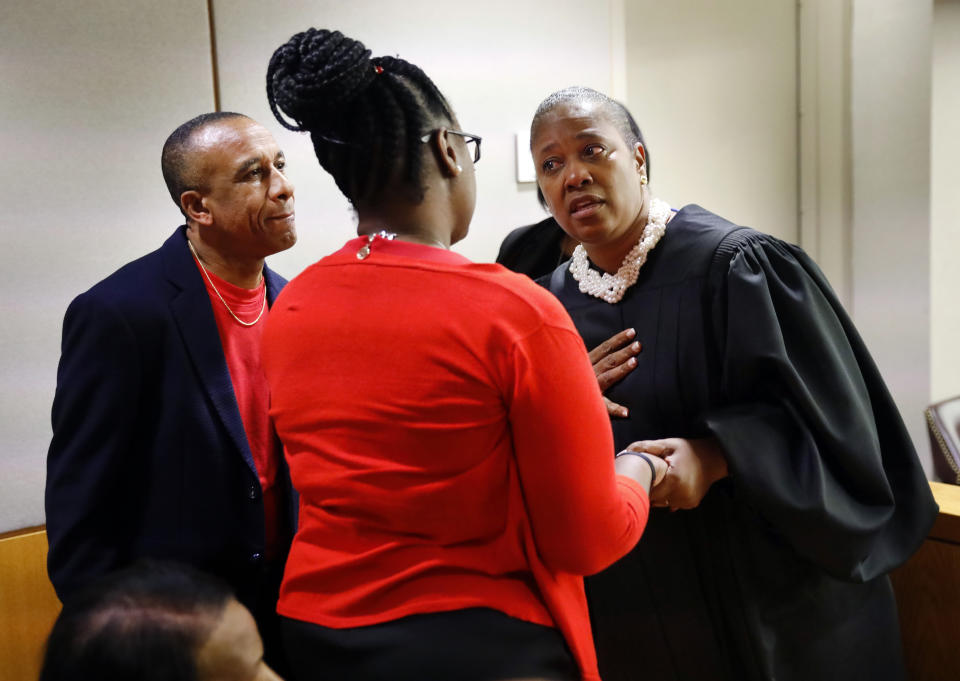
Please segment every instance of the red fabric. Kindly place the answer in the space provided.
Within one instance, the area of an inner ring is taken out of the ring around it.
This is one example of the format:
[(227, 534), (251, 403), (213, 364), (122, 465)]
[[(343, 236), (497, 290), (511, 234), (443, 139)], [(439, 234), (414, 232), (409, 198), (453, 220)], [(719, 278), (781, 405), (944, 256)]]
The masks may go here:
[[(246, 289), (233, 285), (211, 273), (201, 270), (210, 299), (243, 425), (262, 489), (265, 518), (265, 549), (268, 560), (275, 558), (278, 550), (279, 514), (276, 480), (279, 454), (269, 415), (269, 389), (261, 364), (261, 342), (269, 310), (265, 310), (257, 323), (249, 327), (239, 324), (230, 314), (216, 293), (217, 290), (234, 313), (245, 322), (252, 322), (261, 311), (266, 293), (264, 280), (256, 289)], [(206, 274), (210, 276), (215, 286), (214, 290)]]
[(523, 620), (560, 628), (587, 679), (599, 679), (581, 576), (601, 570), (633, 547), (645, 525), (650, 501), (640, 485), (614, 473), (612, 430), (583, 344), (562, 306), (545, 290), (497, 265), (479, 265), (444, 250), (398, 241), (375, 240), (367, 260), (355, 257), (365, 239), (355, 239), (293, 280), (276, 300), (263, 340), (264, 367), (272, 389), (271, 415), (283, 442), (294, 483), (301, 495), (299, 528), (287, 564), (278, 610), (282, 615), (334, 628), (364, 626), (413, 614), (486, 606)]

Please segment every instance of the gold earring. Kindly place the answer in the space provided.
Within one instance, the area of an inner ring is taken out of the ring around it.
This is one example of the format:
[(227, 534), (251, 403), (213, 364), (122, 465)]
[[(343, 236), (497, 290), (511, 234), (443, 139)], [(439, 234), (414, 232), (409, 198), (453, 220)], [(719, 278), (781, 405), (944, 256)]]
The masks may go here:
[(648, 184), (648, 180), (646, 175), (642, 175), (640, 179), (641, 186), (642, 185), (646, 185)]

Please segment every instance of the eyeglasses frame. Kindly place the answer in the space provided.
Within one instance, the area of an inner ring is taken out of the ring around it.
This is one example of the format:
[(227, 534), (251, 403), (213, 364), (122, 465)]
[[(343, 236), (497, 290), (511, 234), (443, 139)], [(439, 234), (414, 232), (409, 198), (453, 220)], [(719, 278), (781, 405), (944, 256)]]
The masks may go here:
[[(474, 154), (473, 163), (475, 164), (480, 160), (481, 154), (481, 147), (482, 137), (478, 135), (453, 129), (445, 128), (446, 132), (460, 136), (464, 138), (466, 145), (472, 142), (476, 143)], [(428, 143), (433, 135), (441, 129), (438, 128), (422, 136), (419, 140), (423, 143)]]

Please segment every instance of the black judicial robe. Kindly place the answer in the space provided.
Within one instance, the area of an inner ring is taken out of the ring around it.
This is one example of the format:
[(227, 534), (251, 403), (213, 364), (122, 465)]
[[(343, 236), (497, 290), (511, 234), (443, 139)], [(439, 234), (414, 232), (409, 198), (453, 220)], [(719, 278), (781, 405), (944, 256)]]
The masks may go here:
[(631, 325), (642, 345), (637, 367), (607, 395), (629, 408), (629, 418), (612, 420), (617, 448), (642, 439), (716, 436), (726, 452), (730, 476), (712, 487), (697, 509), (673, 512), (655, 508), (638, 547), (605, 572), (586, 580), (601, 674), (606, 681), (749, 680), (904, 679), (896, 606), (886, 573), (906, 560), (920, 546), (938, 511), (900, 415), (860, 337), (817, 266), (799, 248), (750, 229), (738, 227), (693, 204), (680, 210), (621, 302), (611, 305), (581, 292), (564, 264), (542, 280), (564, 304), (589, 349)]

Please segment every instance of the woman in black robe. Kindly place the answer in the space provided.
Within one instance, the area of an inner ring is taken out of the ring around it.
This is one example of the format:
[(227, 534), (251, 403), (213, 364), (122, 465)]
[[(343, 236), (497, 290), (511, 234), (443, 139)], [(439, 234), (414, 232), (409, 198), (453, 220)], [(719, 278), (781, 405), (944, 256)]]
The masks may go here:
[(693, 204), (674, 212), (652, 196), (647, 185), (646, 150), (631, 132), (622, 107), (596, 91), (575, 87), (553, 94), (540, 105), (530, 131), (539, 186), (555, 218), (583, 250), (541, 281), (563, 302), (589, 348), (625, 328), (633, 328), (643, 348), (631, 373), (607, 391), (608, 398), (629, 408), (629, 417), (612, 420), (617, 447), (639, 440), (670, 464), (667, 480), (650, 495), (656, 510), (637, 550), (586, 583), (601, 673), (605, 681), (750, 680), (904, 679), (896, 606), (887, 574), (919, 548), (938, 511), (904, 424), (866, 348), (820, 270), (799, 247), (731, 223)]

